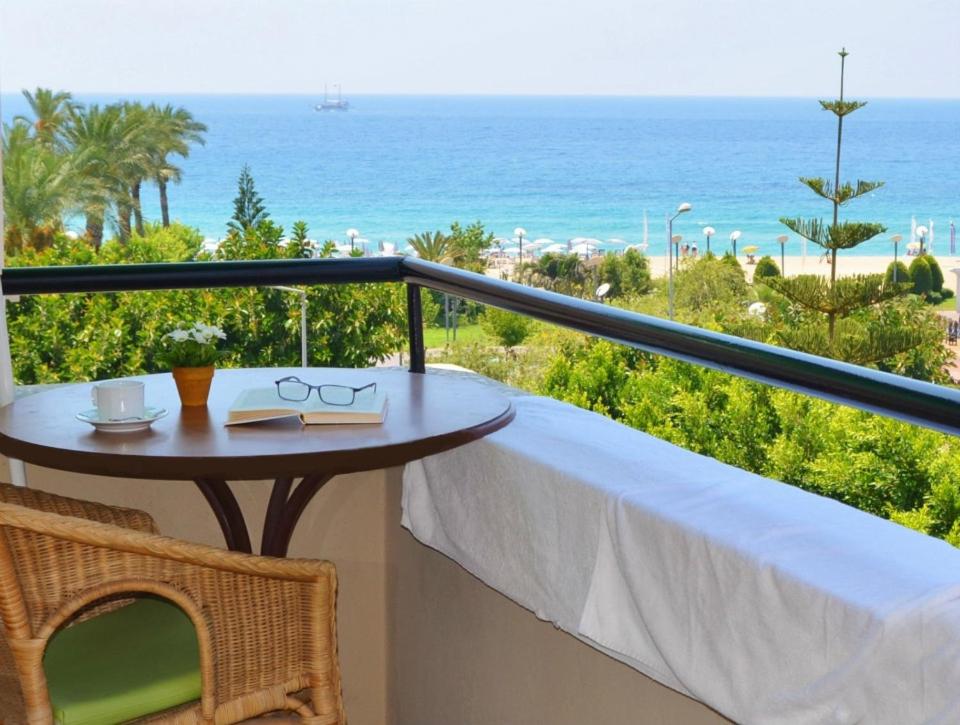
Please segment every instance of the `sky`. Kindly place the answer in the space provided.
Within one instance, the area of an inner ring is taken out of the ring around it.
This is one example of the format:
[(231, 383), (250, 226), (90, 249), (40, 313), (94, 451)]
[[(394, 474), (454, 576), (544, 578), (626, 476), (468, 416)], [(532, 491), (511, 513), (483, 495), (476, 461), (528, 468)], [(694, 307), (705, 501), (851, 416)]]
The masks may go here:
[(341, 83), (346, 94), (468, 94), (822, 96), (834, 91), (837, 75), (836, 50), (845, 45), (850, 52), (848, 81), (854, 96), (960, 98), (960, 0), (161, 0), (0, 0), (0, 92), (43, 86), (66, 89), (76, 93), (319, 93), (325, 84)]

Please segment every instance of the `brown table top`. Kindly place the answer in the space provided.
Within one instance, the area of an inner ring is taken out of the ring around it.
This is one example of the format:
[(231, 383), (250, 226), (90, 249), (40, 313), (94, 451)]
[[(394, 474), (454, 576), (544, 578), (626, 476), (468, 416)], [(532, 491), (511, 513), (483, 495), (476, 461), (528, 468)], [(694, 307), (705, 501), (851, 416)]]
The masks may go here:
[[(0, 453), (42, 466), (69, 471), (123, 477), (158, 479), (193, 479), (206, 476), (235, 480), (298, 476), (315, 473), (343, 473), (388, 467), (447, 450), (484, 436), (508, 424), (515, 415), (511, 403), (493, 387), (462, 376), (438, 374), (413, 374), (397, 369), (268, 368), (216, 370), (207, 408), (181, 408), (171, 374), (144, 375), (146, 405), (167, 408), (168, 414), (146, 431), (126, 434), (98, 432), (73, 416), (90, 408), (90, 383), (61, 386), (19, 399), (0, 409)], [(388, 403), (386, 418), (382, 425), (302, 425), (294, 418), (224, 428), (227, 410), (243, 388), (269, 386), (278, 378), (292, 374), (314, 384), (335, 383), (359, 386), (376, 381), (379, 390), (386, 392)]]

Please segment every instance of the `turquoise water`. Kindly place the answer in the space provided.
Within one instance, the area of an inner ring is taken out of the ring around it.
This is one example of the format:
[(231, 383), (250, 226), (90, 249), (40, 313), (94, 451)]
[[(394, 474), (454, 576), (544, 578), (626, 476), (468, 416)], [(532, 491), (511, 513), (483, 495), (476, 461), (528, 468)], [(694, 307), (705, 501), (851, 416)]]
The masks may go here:
[[(241, 165), (248, 163), (273, 218), (287, 227), (300, 217), (310, 224), (312, 238), (345, 240), (345, 229), (355, 226), (368, 240), (401, 242), (414, 232), (447, 227), (451, 221), (482, 221), (498, 236), (509, 237), (516, 226), (525, 227), (531, 239), (546, 237), (562, 242), (577, 236), (642, 240), (644, 210), (649, 218), (650, 253), (663, 252), (664, 214), (685, 200), (695, 209), (676, 221), (674, 231), (689, 241), (700, 240), (703, 225), (714, 226), (722, 249), (734, 228), (744, 232), (737, 246), (755, 244), (773, 253), (776, 236), (787, 231), (776, 220), (782, 215), (829, 215), (829, 207), (796, 181), (798, 175), (832, 175), (836, 127), (832, 116), (820, 110), (815, 99), (351, 96), (352, 110), (346, 113), (318, 113), (312, 109), (318, 98), (299, 96), (138, 96), (130, 98), (184, 105), (209, 127), (208, 142), (183, 162), (184, 181), (170, 192), (172, 215), (213, 237), (223, 236)], [(922, 224), (935, 223), (935, 251), (947, 252), (950, 219), (960, 220), (960, 101), (881, 100), (847, 118), (842, 177), (886, 180), (886, 187), (850, 205), (848, 217), (883, 222), (889, 233), (859, 248), (855, 253), (882, 254), (890, 251), (889, 234), (909, 235), (912, 215)], [(26, 111), (22, 98), (3, 96), (4, 118)], [(154, 189), (146, 190), (146, 214), (159, 216)], [(798, 239), (792, 237), (787, 252), (799, 253)], [(80, 101), (116, 100), (87, 96)]]

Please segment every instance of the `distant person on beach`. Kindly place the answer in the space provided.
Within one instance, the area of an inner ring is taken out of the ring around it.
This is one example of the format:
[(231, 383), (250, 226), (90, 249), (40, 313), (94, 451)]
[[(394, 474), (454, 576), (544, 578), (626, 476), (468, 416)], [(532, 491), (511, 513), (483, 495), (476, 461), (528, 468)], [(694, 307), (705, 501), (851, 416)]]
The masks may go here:
[(691, 248), (692, 257), (696, 259), (698, 256), (698, 247), (696, 243), (693, 243), (693, 244)]

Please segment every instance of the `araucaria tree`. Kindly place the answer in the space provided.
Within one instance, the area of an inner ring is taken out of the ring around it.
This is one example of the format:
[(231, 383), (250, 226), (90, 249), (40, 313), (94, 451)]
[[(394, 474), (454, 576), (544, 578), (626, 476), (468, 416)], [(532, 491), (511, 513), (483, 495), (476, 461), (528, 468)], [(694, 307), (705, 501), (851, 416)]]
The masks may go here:
[(896, 328), (880, 323), (884, 303), (907, 293), (907, 286), (885, 281), (883, 274), (860, 275), (838, 278), (836, 260), (839, 251), (853, 248), (886, 231), (884, 225), (874, 222), (840, 221), (840, 209), (848, 203), (881, 187), (884, 182), (858, 180), (854, 183), (840, 181), (840, 166), (844, 119), (866, 103), (844, 99), (844, 74), (847, 52), (844, 48), (839, 53), (841, 59), (840, 96), (837, 100), (820, 100), (821, 107), (837, 116), (837, 141), (833, 181), (820, 177), (801, 177), (799, 181), (832, 205), (832, 221), (826, 224), (823, 219), (781, 218), (781, 222), (796, 233), (823, 248), (830, 262), (830, 281), (816, 275), (803, 275), (787, 278), (777, 277), (765, 279), (766, 284), (779, 292), (800, 308), (797, 321), (780, 332), (781, 341), (789, 347), (861, 364), (874, 363), (912, 349), (922, 342), (921, 337), (908, 327)]
[(249, 229), (256, 228), (262, 221), (266, 221), (269, 217), (262, 198), (256, 190), (253, 178), (248, 165), (244, 165), (238, 180), (238, 194), (234, 201), (234, 215), (228, 223), (228, 228), (233, 232), (241, 233)]

